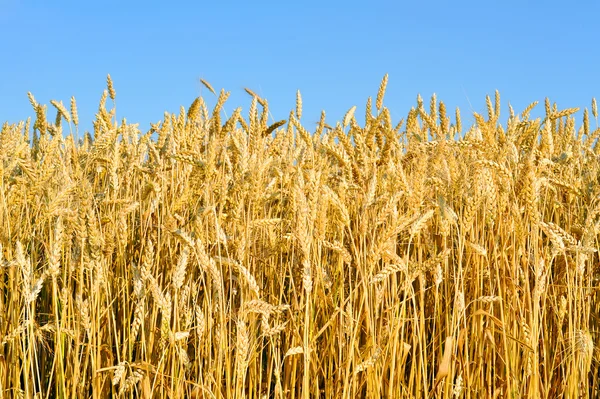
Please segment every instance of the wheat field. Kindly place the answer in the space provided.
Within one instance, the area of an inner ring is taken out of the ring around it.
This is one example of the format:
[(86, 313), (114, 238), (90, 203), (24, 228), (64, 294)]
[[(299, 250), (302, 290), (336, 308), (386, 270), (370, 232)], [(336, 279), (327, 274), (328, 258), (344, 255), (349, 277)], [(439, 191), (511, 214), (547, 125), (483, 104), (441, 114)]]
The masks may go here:
[(249, 110), (237, 109), (229, 116), (222, 110), (230, 94), (202, 81), (217, 101), (211, 111), (202, 97), (143, 133), (138, 126), (116, 118), (115, 88), (109, 75), (93, 125), (93, 134), (80, 135), (76, 102), (41, 104), (29, 93), (35, 118), (15, 124), (4, 123), (0, 135), (0, 398), (600, 398), (600, 262), (600, 151), (596, 101), (577, 123), (574, 108), (560, 109), (546, 98), (544, 117), (531, 118), (535, 103), (500, 120), (500, 94), (486, 98), (487, 115), (474, 114), (474, 126), (462, 126), (459, 110), (450, 112), (434, 95), (427, 105), (420, 96), (404, 120), (394, 122), (384, 104), (387, 74), (374, 98), (367, 101), (363, 119), (353, 106), (339, 122), (329, 125), (324, 112), (316, 128), (303, 125), (301, 93), (287, 120), (274, 122), (266, 101), (247, 88)]

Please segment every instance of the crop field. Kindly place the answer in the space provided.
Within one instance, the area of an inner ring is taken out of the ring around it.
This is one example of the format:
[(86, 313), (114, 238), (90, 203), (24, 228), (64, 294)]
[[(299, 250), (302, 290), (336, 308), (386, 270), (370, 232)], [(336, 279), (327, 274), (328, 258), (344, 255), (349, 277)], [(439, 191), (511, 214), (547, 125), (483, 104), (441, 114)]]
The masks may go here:
[(286, 120), (274, 121), (266, 100), (248, 89), (247, 111), (223, 112), (229, 93), (202, 81), (217, 105), (210, 110), (202, 97), (145, 131), (116, 117), (115, 89), (109, 75), (90, 134), (80, 132), (76, 101), (40, 104), (30, 92), (33, 119), (1, 127), (0, 144), (0, 398), (301, 398), (600, 398), (600, 154), (598, 112), (595, 100), (581, 114), (577, 108), (560, 109), (548, 99), (502, 116), (500, 94), (486, 98), (487, 115), (474, 114), (474, 126), (463, 126), (459, 110), (450, 110), (434, 96), (425, 102), (420, 96), (402, 121), (393, 121), (384, 103), (387, 74), (362, 111), (353, 106), (339, 122), (329, 122), (324, 112), (317, 126), (303, 121), (301, 93)]

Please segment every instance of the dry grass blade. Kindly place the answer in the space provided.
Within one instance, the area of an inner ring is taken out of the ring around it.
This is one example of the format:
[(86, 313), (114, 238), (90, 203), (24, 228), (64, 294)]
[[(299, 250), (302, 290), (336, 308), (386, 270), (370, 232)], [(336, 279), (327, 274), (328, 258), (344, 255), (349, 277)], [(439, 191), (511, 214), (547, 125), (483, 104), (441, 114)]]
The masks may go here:
[(451, 336), (446, 337), (443, 355), (441, 362), (439, 366), (434, 385), (432, 392), (433, 393), (436, 389), (443, 379), (449, 375), (451, 365), (451, 361), (454, 350), (454, 338)]

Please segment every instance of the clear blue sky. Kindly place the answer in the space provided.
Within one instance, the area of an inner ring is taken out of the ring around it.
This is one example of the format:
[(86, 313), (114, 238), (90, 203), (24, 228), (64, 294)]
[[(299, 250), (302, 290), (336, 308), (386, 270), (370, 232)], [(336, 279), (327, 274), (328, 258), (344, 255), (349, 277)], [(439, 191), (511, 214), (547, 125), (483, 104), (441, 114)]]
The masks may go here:
[[(232, 92), (226, 108), (229, 112), (240, 105), (246, 115), (251, 99), (242, 89), (248, 87), (267, 99), (275, 119), (285, 119), (294, 106), (296, 89), (300, 89), (304, 102), (303, 121), (308, 128), (318, 121), (321, 109), (326, 110), (329, 124), (341, 119), (350, 106), (357, 105), (357, 115), (362, 122), (367, 96), (375, 96), (383, 74), (390, 73), (386, 101), (395, 122), (406, 115), (420, 93), (427, 102), (433, 92), (452, 110), (458, 105), (468, 123), (472, 110), (485, 113), (485, 95), (500, 89), (504, 107), (509, 100), (518, 113), (532, 101), (549, 97), (561, 107), (590, 107), (591, 98), (600, 94), (598, 38), (599, 2), (457, 1), (432, 2), (246, 1), (177, 2), (0, 0), (0, 122), (15, 122), (34, 115), (25, 93), (30, 90), (39, 102), (48, 103), (52, 98), (68, 104), (71, 95), (77, 98), (82, 125), (89, 129), (108, 73), (112, 75), (117, 93), (117, 116), (139, 123), (143, 131), (162, 118), (164, 111), (178, 112), (180, 104), (187, 107), (199, 93), (214, 103), (213, 96), (200, 85), (199, 78), (207, 79), (217, 90), (222, 87)], [(54, 118), (54, 110), (49, 105), (49, 117)]]

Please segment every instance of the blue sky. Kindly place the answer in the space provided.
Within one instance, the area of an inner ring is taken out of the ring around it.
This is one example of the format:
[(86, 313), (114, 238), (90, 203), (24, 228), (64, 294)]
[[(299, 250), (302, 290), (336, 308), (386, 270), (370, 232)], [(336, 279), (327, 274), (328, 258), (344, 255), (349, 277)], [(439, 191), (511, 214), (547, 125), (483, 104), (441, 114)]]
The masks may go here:
[(600, 96), (597, 16), (600, 10), (599, 2), (555, 2), (499, 1), (427, 2), (249, 1), (177, 2), (0, 0), (0, 122), (15, 122), (34, 115), (26, 95), (30, 90), (39, 102), (48, 103), (52, 98), (68, 104), (71, 95), (77, 98), (82, 127), (89, 129), (109, 72), (113, 78), (117, 94), (117, 115), (147, 130), (150, 122), (161, 121), (164, 111), (177, 112), (182, 104), (187, 107), (200, 93), (213, 104), (215, 99), (200, 85), (199, 78), (232, 92), (226, 107), (229, 113), (240, 105), (246, 113), (251, 99), (242, 89), (246, 86), (268, 100), (274, 119), (285, 119), (294, 107), (296, 89), (302, 91), (305, 127), (313, 127), (323, 108), (331, 125), (356, 104), (358, 120), (362, 122), (367, 96), (375, 96), (382, 76), (389, 73), (389, 83), (385, 101), (395, 122), (406, 115), (420, 93), (427, 102), (433, 92), (452, 110), (458, 105), (466, 122), (472, 121), (472, 111), (485, 113), (485, 95), (500, 90), (504, 107), (509, 100), (518, 113), (532, 101), (549, 97), (561, 107), (589, 107), (593, 96)]

